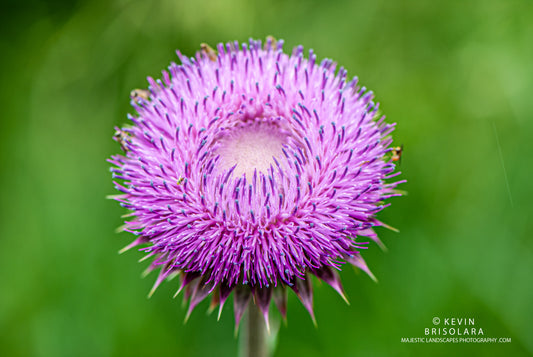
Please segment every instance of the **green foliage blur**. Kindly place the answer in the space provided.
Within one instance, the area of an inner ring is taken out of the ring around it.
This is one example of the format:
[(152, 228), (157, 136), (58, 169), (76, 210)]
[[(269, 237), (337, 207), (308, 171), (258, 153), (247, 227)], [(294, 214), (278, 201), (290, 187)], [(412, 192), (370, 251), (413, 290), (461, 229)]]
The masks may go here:
[[(0, 31), (0, 356), (237, 356), (237, 341), (234, 337), (232, 306), (227, 304), (219, 323), (215, 314), (207, 315), (208, 301), (201, 304), (184, 325), (186, 308), (172, 296), (178, 285), (176, 280), (162, 284), (151, 299), (146, 298), (156, 275), (139, 278), (147, 263), (138, 263), (141, 252), (116, 253), (132, 239), (131, 235), (114, 233), (126, 211), (105, 196), (115, 193), (106, 159), (121, 149), (112, 139), (114, 126), (126, 124), (131, 89), (147, 87), (146, 76), (158, 77), (171, 61), (176, 61), (175, 48), (192, 57), (200, 44), (272, 36), (285, 39), (287, 50), (299, 44), (315, 50), (319, 58), (332, 57), (374, 91), (389, 122), (398, 122), (394, 144), (405, 146), (400, 168), (407, 196), (395, 199), (378, 217), (401, 231), (378, 230), (388, 252), (374, 245), (364, 254), (379, 283), (348, 267), (341, 273), (351, 305), (347, 306), (328, 285), (320, 284), (315, 288), (315, 305), (318, 329), (292, 293), (289, 299), (288, 325), (281, 324), (275, 356), (533, 356), (533, 206), (532, 162), (533, 150), (533, 2), (524, 0), (432, 1), (242, 1), (144, 1), (140, 0), (6, 1), (2, 4)], [(512, 343), (470, 344), (445, 343), (427, 344), (401, 343), (401, 337), (424, 337), (424, 329), (434, 327), (432, 317), (475, 318), (475, 327), (484, 329), (484, 337), (511, 337)]]

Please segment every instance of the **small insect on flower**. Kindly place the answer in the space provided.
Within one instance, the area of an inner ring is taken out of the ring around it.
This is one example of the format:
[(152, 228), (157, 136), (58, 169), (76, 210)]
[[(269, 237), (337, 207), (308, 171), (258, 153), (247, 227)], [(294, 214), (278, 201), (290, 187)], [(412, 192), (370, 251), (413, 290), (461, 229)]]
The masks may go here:
[(130, 135), (124, 130), (119, 128), (115, 128), (115, 133), (113, 137), (113, 139), (119, 143), (121, 147), (121, 148), (124, 152), (128, 151), (128, 144), (130, 139)]
[(200, 46), (201, 50), (202, 53), (209, 59), (214, 62), (217, 58), (217, 54), (215, 50), (213, 49), (208, 45), (204, 43), (203, 42)]
[(403, 151), (403, 145), (400, 146), (392, 148), (391, 154), (392, 154), (391, 158), (393, 162), (400, 162)]
[(268, 38), (264, 45), (259, 41), (220, 43), (213, 49), (204, 44), (192, 59), (177, 52), (182, 64), (172, 63), (159, 81), (148, 77), (148, 90), (133, 90), (131, 103), (137, 114), (128, 116), (133, 126), (117, 130), (115, 137), (125, 152), (110, 158), (115, 186), (122, 194), (113, 197), (130, 211), (124, 230), (137, 236), (124, 250), (137, 247), (153, 260), (147, 271), (159, 270), (152, 292), (167, 278), (179, 274), (181, 282), (176, 294), (182, 293), (189, 304), (187, 317), (206, 296), (212, 296), (211, 307), (219, 306), (219, 316), (228, 297), (233, 291), (234, 311), (237, 326), (251, 298), (262, 312), (267, 323), (269, 307), (272, 299), (284, 317), (287, 311), (287, 290), (293, 290), (314, 319), (312, 275), (326, 282), (346, 299), (338, 272), (346, 262), (373, 276), (360, 253), (367, 248), (368, 239), (381, 244), (374, 230), (377, 226), (387, 226), (376, 218), (386, 199), (401, 195), (394, 188), (403, 181), (387, 182), (400, 173), (394, 171), (402, 151), (401, 147), (392, 149), (392, 161), (389, 155), (394, 124), (387, 124), (384, 117), (377, 114), (379, 105), (373, 101), (373, 93), (358, 85), (357, 77), (349, 80), (345, 69), (328, 58), (319, 62), (311, 49), (306, 56), (301, 45), (288, 54), (283, 51), (283, 41)]
[(148, 100), (150, 96), (150, 92), (148, 90), (140, 89), (133, 89), (130, 94), (130, 98), (135, 101), (139, 101), (140, 99), (147, 100)]

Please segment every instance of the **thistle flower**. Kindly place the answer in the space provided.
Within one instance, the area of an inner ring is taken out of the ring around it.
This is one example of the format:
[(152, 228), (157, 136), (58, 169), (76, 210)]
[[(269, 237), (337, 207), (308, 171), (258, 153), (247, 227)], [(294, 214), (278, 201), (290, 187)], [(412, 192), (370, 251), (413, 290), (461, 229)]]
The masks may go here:
[(274, 301), (282, 315), (286, 315), (287, 287), (294, 290), (314, 321), (311, 274), (326, 282), (345, 298), (338, 272), (345, 261), (372, 275), (360, 253), (368, 242), (360, 242), (359, 237), (368, 237), (381, 245), (373, 227), (385, 225), (376, 219), (376, 214), (385, 207), (384, 200), (399, 195), (394, 189), (399, 182), (385, 183), (386, 179), (396, 176), (390, 134), (394, 127), (377, 115), (378, 105), (372, 102), (373, 94), (357, 84), (357, 78), (347, 81), (347, 71), (328, 58), (318, 64), (312, 49), (306, 59), (302, 46), (296, 47), (290, 56), (282, 51), (282, 42), (268, 38), (263, 47), (260, 41), (250, 40), (248, 44), (230, 43), (217, 45), (216, 51), (204, 45), (194, 58), (188, 58), (177, 52), (182, 64), (172, 63), (159, 81), (148, 78), (149, 90), (132, 92), (132, 104), (138, 115), (128, 117), (134, 125), (117, 130), (116, 140), (120, 142), (125, 154), (110, 158), (116, 188), (124, 194), (113, 197), (132, 212), (123, 229), (138, 236), (125, 250), (138, 246), (153, 260), (148, 270), (160, 269), (152, 293), (163, 280), (178, 273), (182, 279), (177, 294), (182, 290), (189, 303), (188, 317), (196, 305), (212, 294), (211, 308), (219, 306), (219, 315), (230, 293), (234, 292), (234, 312), (237, 326), (252, 296), (268, 322), (269, 302)]

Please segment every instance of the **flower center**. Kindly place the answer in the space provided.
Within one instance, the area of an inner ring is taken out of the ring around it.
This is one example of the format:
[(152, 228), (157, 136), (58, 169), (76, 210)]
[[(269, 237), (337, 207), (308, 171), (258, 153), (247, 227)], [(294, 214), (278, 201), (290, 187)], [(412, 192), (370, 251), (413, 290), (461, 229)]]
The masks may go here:
[(236, 178), (245, 174), (247, 179), (252, 179), (255, 170), (266, 173), (270, 166), (274, 164), (273, 157), (279, 158), (282, 153), (282, 146), (285, 142), (288, 135), (276, 122), (270, 121), (255, 120), (226, 130), (219, 142), (220, 145), (217, 152), (220, 156), (220, 169), (227, 170), (236, 165), (234, 172)]

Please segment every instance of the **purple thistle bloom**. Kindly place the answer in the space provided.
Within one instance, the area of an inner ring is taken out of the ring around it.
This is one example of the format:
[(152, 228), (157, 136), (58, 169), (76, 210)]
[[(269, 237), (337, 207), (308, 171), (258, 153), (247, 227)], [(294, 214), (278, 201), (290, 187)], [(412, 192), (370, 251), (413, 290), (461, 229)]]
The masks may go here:
[(313, 318), (311, 274), (325, 281), (344, 297), (343, 289), (337, 272), (345, 261), (373, 276), (359, 252), (367, 242), (358, 242), (357, 237), (367, 237), (381, 244), (372, 227), (385, 225), (374, 217), (385, 206), (384, 199), (401, 195), (393, 189), (399, 182), (385, 184), (384, 180), (396, 176), (390, 134), (395, 127), (377, 116), (378, 105), (372, 102), (373, 93), (357, 85), (357, 78), (346, 81), (347, 71), (328, 58), (318, 64), (313, 50), (305, 59), (302, 46), (297, 46), (289, 56), (282, 51), (282, 42), (268, 38), (263, 48), (260, 41), (250, 40), (248, 44), (231, 43), (217, 45), (216, 51), (204, 45), (194, 58), (188, 58), (177, 52), (182, 64), (172, 63), (160, 81), (149, 78), (149, 91), (132, 91), (132, 104), (139, 115), (128, 117), (134, 125), (117, 130), (116, 140), (120, 142), (125, 154), (113, 156), (111, 160), (116, 188), (124, 194), (113, 197), (132, 212), (123, 229), (138, 236), (125, 250), (141, 245), (148, 258), (154, 258), (148, 270), (161, 268), (152, 291), (166, 278), (179, 272), (182, 281), (177, 294), (184, 288), (185, 299), (190, 299), (188, 316), (197, 304), (212, 293), (212, 308), (220, 304), (219, 314), (230, 293), (234, 291), (235, 320), (237, 325), (252, 295), (268, 322), (268, 309), (272, 298), (285, 318), (286, 312), (287, 286), (294, 290)]

